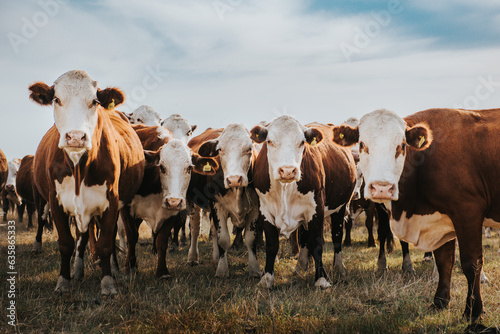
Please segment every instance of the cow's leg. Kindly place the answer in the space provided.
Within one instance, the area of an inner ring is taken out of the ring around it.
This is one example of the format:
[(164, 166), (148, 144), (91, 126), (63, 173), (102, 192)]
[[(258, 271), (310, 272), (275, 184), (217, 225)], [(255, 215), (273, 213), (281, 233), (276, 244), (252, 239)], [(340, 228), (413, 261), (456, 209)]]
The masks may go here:
[(156, 242), (157, 254), (157, 264), (156, 277), (162, 279), (168, 279), (171, 277), (168, 270), (166, 263), (166, 256), (168, 245), (169, 237), (170, 239), (172, 229), (178, 218), (177, 215), (166, 219), (162, 225), (157, 234)]
[(293, 232), (292, 232), (289, 239), (290, 241), (291, 250), (293, 257), (298, 259), (299, 257), (299, 250), (300, 252), (299, 245), (299, 240), (298, 242), (299, 236), (299, 229), (297, 229)]
[(190, 245), (188, 255), (188, 263), (192, 265), (198, 265), (199, 263), (198, 236), (199, 238), (201, 219), (201, 209), (197, 206), (192, 210), (195, 211), (191, 214), (189, 223), (190, 227)]
[(61, 293), (69, 292), (71, 287), (70, 282), (71, 277), (70, 274), (70, 263), (73, 252), (75, 246), (73, 237), (70, 230), (69, 217), (64, 211), (53, 194), (50, 200), (50, 206), (54, 221), (58, 234), (58, 239), (59, 249), (61, 256), (61, 262), (60, 275), (56, 286), (55, 291)]
[(175, 252), (179, 250), (179, 232), (181, 227), (179, 219), (176, 219), (173, 225), (173, 234), (171, 234), (171, 241), (169, 249), (169, 252)]
[(18, 222), (19, 221), (21, 223), (23, 222), (25, 207), (26, 209), (26, 201), (23, 200), (20, 205), (17, 205)]
[(6, 196), (3, 196), (3, 213), (4, 211), (3, 220), (5, 222), (7, 222), (8, 218), (7, 217), (9, 209), (9, 201)]
[(181, 223), (180, 230), (180, 246), (182, 247), (186, 246), (187, 242), (186, 229), (187, 211), (184, 210), (179, 213)]
[[(324, 219), (324, 209), (321, 205), (317, 205), (317, 211), (308, 227), (309, 238), (307, 243), (308, 253), (312, 255), (315, 265), (315, 286), (323, 289), (332, 286), (328, 281), (327, 275), (323, 265), (322, 259), (324, 240), (323, 235)], [(332, 229), (332, 236), (335, 254), (334, 257), (334, 266), (343, 276), (345, 273), (345, 268), (342, 260), (341, 249), (343, 237), (343, 225), (346, 205), (344, 205), (337, 214), (335, 213), (330, 216)], [(316, 198), (317, 203), (322, 202), (318, 195)]]
[(483, 312), (483, 307), (481, 293), (481, 275), (483, 262), (482, 233), (482, 223), (483, 219), (474, 222), (474, 218), (466, 219), (462, 216), (460, 220), (452, 218), (456, 230), (460, 253), (460, 258), (462, 270), (467, 279), (468, 285), (468, 290), (464, 315), (468, 319), (474, 323), (479, 320)]
[(28, 224), (27, 228), (29, 229), (33, 228), (33, 215), (35, 211), (35, 204), (33, 203), (28, 202), (26, 203), (26, 207), (28, 218)]
[(217, 204), (216, 207), (211, 207), (211, 213), (212, 219), (216, 234), (214, 237), (217, 241), (218, 253), (219, 253), (218, 257), (216, 274), (214, 275), (217, 277), (229, 277), (229, 272), (227, 256), (227, 252), (230, 246), (230, 237), (227, 225), (227, 212), (219, 206)]
[(42, 238), (44, 226), (47, 224), (47, 219), (45, 213), (45, 208), (47, 204), (46, 201), (41, 198), (41, 196), (36, 193), (34, 196), (36, 205), (37, 215), (37, 233), (33, 245), (32, 249), (32, 253), (38, 253), (42, 251)]
[(127, 243), (127, 255), (125, 263), (126, 270), (132, 274), (137, 273), (137, 266), (136, 255), (135, 251), (138, 238), (138, 227), (137, 220), (133, 218), (130, 214), (130, 207), (124, 206), (120, 211), (120, 216), (123, 222), (125, 228)]
[(109, 208), (102, 214), (100, 234), (96, 246), (98, 255), (101, 261), (102, 274), (101, 285), (101, 296), (107, 296), (117, 294), (118, 292), (115, 287), (112, 275), (110, 261), (114, 246), (114, 233), (119, 212), (118, 209), (119, 204), (118, 197), (112, 193), (108, 193)]
[[(392, 252), (394, 240), (392, 232), (390, 228), (389, 218), (387, 213), (384, 209), (382, 204), (375, 203), (371, 203), (369, 209), (372, 213), (371, 214), (374, 220), (376, 217), (378, 220), (378, 228), (379, 250), (379, 254), (377, 262), (377, 272), (382, 272), (387, 270), (386, 249), (388, 253)], [(381, 215), (379, 218), (379, 213)]]
[(344, 241), (343, 245), (346, 247), (352, 246), (351, 233), (353, 225), (353, 220), (350, 214), (347, 214), (344, 220), (345, 222), (345, 234)]
[(296, 273), (302, 272), (306, 272), (308, 268), (309, 258), (309, 252), (307, 247), (309, 240), (309, 231), (305, 230), (305, 229), (302, 225), (291, 234), (290, 238), (294, 238), (297, 245), (298, 252), (296, 258), (297, 256), (297, 262), (295, 270)]
[[(343, 263), (342, 255), (341, 250), (342, 252), (343, 227), (344, 217), (346, 208), (346, 204), (337, 212), (332, 214), (329, 218), (331, 221), (331, 226), (332, 240), (334, 248), (334, 270), (339, 272), (341, 276), (346, 276), (346, 269)], [(320, 235), (323, 240), (322, 229)], [(324, 225), (320, 223), (321, 227)], [(322, 244), (321, 249), (322, 251)]]
[(447, 307), (449, 303), (450, 299), (451, 276), (454, 262), (455, 260), (455, 240), (451, 240), (440, 247), (433, 252), (437, 269), (439, 274), (439, 280), (437, 289), (434, 297), (433, 306), (438, 309), (442, 309)]
[(76, 239), (77, 241), (76, 246), (76, 250), (72, 273), (71, 278), (75, 280), (81, 280), (84, 276), (84, 254), (87, 243), (89, 239), (89, 230), (83, 234), (79, 232), (78, 228), (76, 228)]
[(99, 226), (98, 222), (97, 217), (93, 217), (90, 222), (89, 225), (89, 231), (88, 229), (89, 235), (90, 255), (92, 259), (92, 263), (96, 266), (100, 266), (100, 262), (97, 253), (97, 246), (96, 246), (99, 233)]
[(410, 256), (409, 247), (408, 243), (401, 240), (400, 239), (400, 243), (402, 248), (402, 255), (403, 259), (402, 264), (402, 269), (404, 273), (413, 274), (415, 274), (415, 271), (412, 265), (411, 257)]
[[(374, 204), (370, 202), (370, 203), (366, 212), (366, 216), (365, 225), (367, 229), (368, 233), (368, 247), (376, 247), (375, 241), (373, 233), (374, 222), (376, 214), (376, 209)], [(384, 252), (384, 257), (385, 255), (385, 250)], [(380, 257), (380, 252), (379, 255)]]
[(257, 237), (256, 239), (257, 231), (257, 225), (262, 223), (258, 221), (254, 221), (247, 224), (245, 231), (245, 243), (247, 247), (248, 253), (248, 258), (249, 266), (248, 264), (249, 272), (249, 276), (259, 278), (261, 275), (260, 267), (256, 256), (257, 250)]
[(265, 288), (272, 288), (274, 284), (274, 267), (275, 261), (279, 248), (279, 232), (277, 228), (273, 225), (267, 221), (265, 221), (263, 217), (259, 217), (263, 223), (263, 227), (265, 235), (266, 249), (266, 261), (264, 275), (262, 276), (258, 285)]

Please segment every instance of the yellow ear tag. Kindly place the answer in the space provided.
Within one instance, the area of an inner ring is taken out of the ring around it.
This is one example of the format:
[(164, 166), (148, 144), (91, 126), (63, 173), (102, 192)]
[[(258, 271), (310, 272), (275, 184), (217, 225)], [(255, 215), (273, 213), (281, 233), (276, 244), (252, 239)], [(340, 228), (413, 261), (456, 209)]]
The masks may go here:
[(418, 147), (421, 148), (425, 141), (425, 137), (423, 136), (418, 137), (420, 138), (420, 140), (418, 144)]
[(256, 134), (256, 138), (260, 137), (258, 136), (260, 135)]
[(339, 136), (340, 139), (343, 139), (344, 138), (344, 134), (342, 133), (340, 133)]
[(313, 140), (310, 145), (312, 146), (310, 147), (315, 147), (317, 145), (317, 141), (315, 136), (313, 139)]
[(211, 172), (212, 170), (212, 168), (209, 162), (207, 162), (207, 164), (203, 167), (203, 171), (206, 172)]
[(107, 110), (108, 109), (113, 109), (115, 106), (114, 99), (112, 99), (112, 102), (108, 104)]

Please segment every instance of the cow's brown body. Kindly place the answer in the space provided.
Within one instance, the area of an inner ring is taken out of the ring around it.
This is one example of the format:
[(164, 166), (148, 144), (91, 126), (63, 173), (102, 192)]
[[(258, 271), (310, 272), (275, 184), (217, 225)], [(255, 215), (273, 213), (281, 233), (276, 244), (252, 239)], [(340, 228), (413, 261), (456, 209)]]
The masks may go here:
[[(35, 210), (35, 206), (33, 176), (33, 167), (34, 155), (26, 155), (22, 160), (18, 172), (16, 176), (16, 186), (18, 195), (22, 198), (23, 202), (23, 212), (24, 210), (24, 206), (26, 207), (28, 215), (28, 228), (32, 228), (32, 216)], [(18, 218), (22, 221), (22, 215)]]

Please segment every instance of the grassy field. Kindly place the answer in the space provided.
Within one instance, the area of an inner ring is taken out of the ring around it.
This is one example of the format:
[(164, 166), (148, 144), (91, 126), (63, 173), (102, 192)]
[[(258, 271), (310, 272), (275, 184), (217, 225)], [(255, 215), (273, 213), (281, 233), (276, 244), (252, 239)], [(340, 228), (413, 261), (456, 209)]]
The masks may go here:
[[(150, 231), (142, 227), (138, 250), (139, 273), (133, 277), (123, 274), (117, 278), (118, 295), (109, 299), (100, 298), (100, 271), (95, 269), (87, 257), (85, 263), (85, 278), (79, 282), (72, 281), (72, 293), (60, 296), (53, 292), (59, 273), (59, 256), (56, 233), (44, 233), (43, 254), (31, 255), (31, 247), (35, 232), (26, 231), (26, 223), (16, 226), (16, 270), (18, 274), (16, 284), (17, 328), (7, 325), (6, 309), (8, 301), (6, 227), (1, 227), (0, 267), (2, 310), (0, 320), (0, 332), (39, 333), (106, 333), (113, 332), (136, 333), (188, 333), (193, 332), (212, 333), (463, 333), (467, 325), (461, 317), (465, 302), (466, 283), (459, 266), (455, 266), (452, 283), (452, 300), (448, 309), (438, 313), (429, 308), (437, 283), (431, 280), (432, 263), (422, 262), (423, 252), (411, 249), (416, 275), (404, 275), (401, 271), (401, 254), (399, 246), (388, 257), (388, 272), (375, 274), (377, 249), (366, 247), (366, 228), (356, 227), (353, 234), (353, 246), (343, 250), (348, 276), (342, 280), (332, 272), (333, 251), (329, 232), (324, 259), (332, 286), (328, 291), (314, 288), (314, 273), (311, 267), (305, 276), (293, 275), (296, 260), (291, 258), (289, 244), (282, 239), (275, 276), (275, 288), (269, 291), (257, 287), (258, 280), (249, 278), (246, 267), (247, 257), (245, 250), (233, 250), (229, 252), (230, 275), (228, 279), (214, 278), (215, 268), (211, 261), (211, 243), (205, 234), (200, 245), (200, 266), (187, 266), (187, 246), (168, 256), (168, 265), (172, 275), (171, 280), (159, 281), (154, 277), (156, 258), (151, 253)], [(500, 325), (500, 256), (497, 252), (499, 243), (496, 235), (491, 239), (485, 239), (485, 271), (491, 282), (483, 287), (483, 295), (486, 312), (484, 323), (488, 325)], [(262, 269), (264, 264), (264, 253), (260, 250), (259, 259)]]

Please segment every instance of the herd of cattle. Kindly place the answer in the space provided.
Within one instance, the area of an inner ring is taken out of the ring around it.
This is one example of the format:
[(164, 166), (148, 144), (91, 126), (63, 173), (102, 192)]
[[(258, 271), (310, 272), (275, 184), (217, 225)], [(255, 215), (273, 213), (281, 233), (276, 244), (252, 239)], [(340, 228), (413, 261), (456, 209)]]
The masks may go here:
[[(214, 260), (217, 264), (216, 276), (228, 277), (227, 251), (230, 246), (229, 218), (234, 226), (245, 230), (249, 276), (260, 278), (259, 286), (270, 288), (274, 285), (274, 264), (278, 252), (280, 235), (298, 237), (299, 251), (296, 270), (307, 270), (309, 258), (313, 257), (315, 269), (315, 287), (326, 288), (330, 286), (322, 260), (324, 224), (330, 224), (334, 249), (334, 268), (341, 272), (345, 271), (341, 250), (345, 215), (353, 201), (357, 181), (359, 196), (376, 204), (380, 220), (385, 216), (391, 230), (399, 238), (433, 254), (440, 277), (433, 304), (439, 309), (446, 307), (450, 300), (451, 275), (455, 257), (455, 242), (459, 244), (461, 265), (468, 282), (468, 291), (464, 315), (475, 322), (483, 312), (480, 285), (482, 262), (482, 226), (500, 227), (500, 109), (486, 110), (430, 109), (403, 118), (384, 109), (365, 114), (357, 123), (339, 125), (312, 123), (304, 126), (292, 117), (284, 116), (257, 125), (249, 131), (243, 125), (233, 123), (222, 129), (209, 129), (192, 139), (195, 128), (179, 115), (173, 115), (161, 122), (160, 117), (152, 108), (143, 106), (130, 115), (115, 110), (124, 100), (123, 92), (116, 88), (99, 89), (96, 82), (83, 71), (75, 70), (61, 75), (51, 87), (41, 81), (30, 86), (31, 99), (41, 105), (53, 105), (55, 124), (41, 140), (35, 155), (7, 163), (4, 155), (0, 153), (0, 187), (16, 184), (12, 179), (7, 182), (9, 168), (17, 171), (17, 190), (6, 186), (4, 202), (27, 206), (30, 227), (32, 212), (38, 211), (38, 230), (34, 248), (41, 251), (43, 227), (51, 216), (58, 233), (61, 267), (55, 291), (69, 292), (71, 280), (83, 277), (83, 255), (89, 239), (102, 268), (101, 295), (117, 294), (112, 273), (116, 263), (115, 240), (119, 230), (127, 248), (126, 267), (133, 272), (137, 267), (135, 252), (139, 226), (143, 220), (152, 228), (158, 259), (156, 275), (161, 279), (169, 276), (166, 261), (167, 244), (172, 232), (185, 225), (187, 212), (190, 217), (191, 242), (188, 255), (188, 262), (198, 263), (198, 239), (202, 211), (209, 212), (214, 232)], [(258, 229), (264, 230), (266, 262), (262, 273), (256, 256)], [(406, 250), (403, 267), (411, 270), (411, 261)], [(76, 225), (76, 245), (70, 229), (71, 221)], [(76, 248), (74, 267), (69, 264)]]

